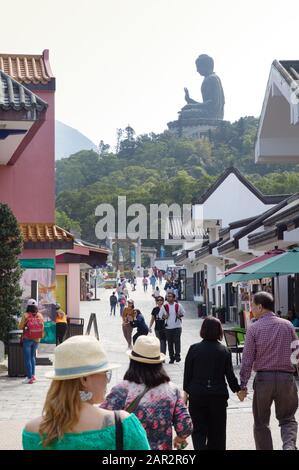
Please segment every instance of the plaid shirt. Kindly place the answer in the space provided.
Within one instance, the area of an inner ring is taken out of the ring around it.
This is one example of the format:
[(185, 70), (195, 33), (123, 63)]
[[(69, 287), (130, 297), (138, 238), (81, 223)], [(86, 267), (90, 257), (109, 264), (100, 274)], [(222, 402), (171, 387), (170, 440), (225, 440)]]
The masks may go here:
[(246, 334), (245, 344), (242, 359), (242, 363), (240, 372), (241, 388), (245, 388), (250, 377), (252, 369), (255, 371), (284, 371), (293, 373), (294, 369), (291, 362), (291, 355), (293, 350), (297, 349), (298, 346), (291, 346), (291, 342), (295, 341), (299, 344), (298, 338), (292, 325), (288, 320), (282, 319), (276, 316), (272, 311), (264, 315), (251, 325)]

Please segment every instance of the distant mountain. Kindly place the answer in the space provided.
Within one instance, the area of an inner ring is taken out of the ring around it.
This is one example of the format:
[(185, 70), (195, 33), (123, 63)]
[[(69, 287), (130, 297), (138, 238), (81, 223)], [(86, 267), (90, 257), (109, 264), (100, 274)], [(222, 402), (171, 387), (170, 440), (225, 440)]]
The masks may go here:
[(70, 155), (82, 150), (96, 150), (97, 148), (95, 144), (89, 139), (77, 130), (59, 121), (55, 121), (55, 159), (58, 160), (65, 157), (69, 157)]

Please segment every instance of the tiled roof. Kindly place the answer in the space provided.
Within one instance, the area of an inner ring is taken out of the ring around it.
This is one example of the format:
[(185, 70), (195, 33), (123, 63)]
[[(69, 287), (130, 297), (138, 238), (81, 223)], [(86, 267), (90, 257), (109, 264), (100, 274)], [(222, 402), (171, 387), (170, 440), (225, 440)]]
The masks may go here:
[(38, 55), (0, 54), (0, 69), (20, 83), (31, 84), (29, 83), (38, 84), (47, 84), (53, 77), (49, 62), (49, 51), (45, 50), (42, 55)]
[(20, 227), (23, 237), (24, 243), (31, 242), (72, 242), (74, 239), (73, 235), (61, 228), (54, 224), (50, 223), (21, 223)]
[(12, 110), (19, 111), (23, 109), (28, 110), (33, 110), (35, 109), (40, 112), (47, 108), (48, 104), (22, 85), (5, 73), (0, 70), (0, 109), (5, 111)]

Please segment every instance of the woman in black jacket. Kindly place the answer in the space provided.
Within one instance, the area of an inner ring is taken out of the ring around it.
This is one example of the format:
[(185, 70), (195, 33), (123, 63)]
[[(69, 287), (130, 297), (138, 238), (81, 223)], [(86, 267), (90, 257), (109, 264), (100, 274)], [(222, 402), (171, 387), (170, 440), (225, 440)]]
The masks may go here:
[(220, 343), (223, 337), (223, 332), (221, 324), (219, 320), (213, 317), (207, 317), (204, 321), (201, 328), (200, 335), (204, 340), (191, 346), (189, 350), (185, 361), (184, 380), (184, 390), (189, 400), (189, 411), (193, 422), (194, 430), (192, 435), (193, 445), (195, 450), (225, 450), (226, 446), (226, 415), (227, 401), (229, 396), (225, 378), (233, 392), (238, 392), (238, 397), (242, 402), (245, 397), (245, 392), (241, 390), (233, 370), (231, 354), (227, 347)]
[(136, 315), (134, 319), (130, 317), (127, 318), (130, 320), (130, 324), (133, 328), (137, 328), (137, 332), (133, 337), (133, 343), (134, 345), (136, 340), (140, 335), (145, 335), (145, 336), (149, 333), (149, 329), (145, 322), (145, 320), (140, 310), (136, 309), (134, 311)]

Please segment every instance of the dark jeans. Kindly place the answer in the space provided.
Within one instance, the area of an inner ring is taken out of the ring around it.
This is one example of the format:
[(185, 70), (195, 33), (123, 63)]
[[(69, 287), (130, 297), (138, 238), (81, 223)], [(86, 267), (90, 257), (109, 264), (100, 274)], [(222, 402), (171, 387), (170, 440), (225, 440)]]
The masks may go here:
[(180, 359), (181, 347), (181, 340), (180, 340), (182, 329), (180, 328), (175, 328), (173, 329), (165, 329), (169, 352), (170, 360), (178, 360)]
[(56, 345), (58, 345), (62, 343), (64, 339), (65, 334), (67, 329), (67, 323), (58, 322), (57, 324), (56, 322)]
[(257, 372), (253, 386), (254, 390), (253, 403), (254, 429), (254, 437), (257, 450), (273, 450), (272, 438), (269, 424), (270, 420), (272, 402), (274, 401), (275, 407), (275, 413), (281, 429), (281, 437), (284, 450), (292, 450), (296, 449), (297, 432), (297, 423), (295, 418), (295, 414), (298, 407), (298, 395), (294, 377), (292, 373), (288, 373), (269, 371), (265, 372)]
[(23, 345), (24, 361), (27, 377), (30, 379), (35, 375), (36, 353), (37, 348), (39, 343), (37, 341), (26, 339), (23, 340)]
[(155, 333), (156, 337), (160, 340), (160, 349), (161, 353), (166, 354), (167, 345), (166, 338), (166, 334), (165, 329), (160, 330), (156, 330), (155, 328)]
[(144, 291), (145, 292), (146, 292), (148, 287), (148, 285), (146, 284), (143, 285)]
[(111, 305), (111, 310), (110, 314), (111, 316), (113, 312), (114, 316), (116, 315), (116, 304), (112, 304), (114, 305)]
[(194, 396), (189, 395), (189, 411), (192, 419), (194, 430), (193, 428), (192, 438), (194, 450), (226, 450), (226, 442), (227, 398), (223, 396)]

